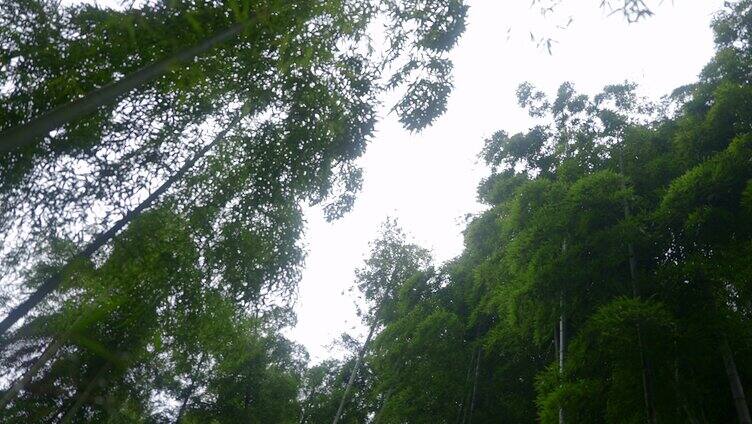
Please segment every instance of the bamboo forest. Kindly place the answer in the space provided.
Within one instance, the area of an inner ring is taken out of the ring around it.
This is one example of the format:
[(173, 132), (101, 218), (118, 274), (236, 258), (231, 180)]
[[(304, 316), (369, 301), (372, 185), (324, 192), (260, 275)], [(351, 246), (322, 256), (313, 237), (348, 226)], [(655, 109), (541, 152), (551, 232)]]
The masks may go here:
[[(655, 19), (683, 20), (683, 8), (708, 7), (692, 0), (528, 0), (485, 3), (473, 0), (171, 0), (118, 1), (0, 0), (0, 423), (232, 423), (331, 424), (636, 423), (752, 423), (752, 0), (718, 1), (702, 22), (662, 29), (676, 47), (665, 52), (669, 89), (649, 96), (639, 82), (591, 69), (589, 75), (611, 79), (596, 91), (570, 81), (570, 73), (556, 67), (539, 70), (557, 81), (556, 85), (521, 79), (496, 102), (512, 102), (515, 113), (498, 113), (475, 141), (452, 140), (470, 152), (480, 176), (463, 192), (475, 199), (458, 225), (432, 224), (430, 209), (421, 219), (433, 234), (456, 232), (458, 246), (450, 258), (438, 258), (398, 213), (379, 217), (380, 224), (356, 228), (371, 243), (323, 250), (309, 232), (315, 219), (332, 228), (355, 214), (368, 185), (388, 184), (369, 171), (371, 151), (392, 137), (380, 130), (387, 119), (406, 140), (425, 134), (426, 143), (397, 142), (396, 155), (407, 155), (414, 176), (388, 187), (394, 197), (411, 182), (448, 203), (460, 203), (445, 181), (420, 174), (434, 157), (427, 153), (454, 109), (477, 113), (489, 106), (457, 101), (465, 86), (456, 83), (457, 71), (483, 73), (482, 67), (465, 66), (458, 46), (484, 60), (518, 48), (538, 57), (563, 59), (575, 48), (566, 35), (586, 19), (561, 9), (570, 6), (596, 16), (596, 24), (624, 28), (627, 43)], [(527, 14), (551, 25), (532, 28), (521, 16), (509, 32), (523, 35), (508, 41), (486, 34), (495, 51), (469, 45), (476, 10), (520, 2)], [(311, 303), (340, 323), (321, 354), (293, 335), (298, 325), (328, 326), (296, 311)], [(338, 272), (350, 276), (345, 293), (317, 301), (304, 294), (331, 286)], [(310, 249), (331, 259), (321, 278), (308, 278)], [(507, 70), (527, 66), (510, 55), (494, 77), (508, 82)], [(707, 38), (707, 50), (677, 41), (694, 33)], [(649, 80), (653, 55), (637, 56)], [(475, 123), (452, 120), (469, 135)], [(354, 251), (360, 261), (353, 265), (340, 252)], [(694, 54), (697, 70), (678, 63)], [(594, 60), (607, 51), (588, 47)], [(675, 77), (683, 67), (692, 80)], [(353, 311), (349, 322), (340, 308)]]

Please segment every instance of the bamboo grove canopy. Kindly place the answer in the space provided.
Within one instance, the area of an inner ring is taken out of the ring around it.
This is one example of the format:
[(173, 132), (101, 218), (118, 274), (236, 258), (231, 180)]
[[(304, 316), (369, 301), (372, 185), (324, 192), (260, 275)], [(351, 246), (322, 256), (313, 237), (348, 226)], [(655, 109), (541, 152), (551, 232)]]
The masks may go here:
[[(467, 7), (460, 1), (308, 1), (146, 2), (109, 8), (88, 4), (64, 6), (54, 1), (8, 1), (0, 2), (0, 199), (1, 281), (3, 285), (3, 374), (16, 377), (0, 402), (8, 419), (77, 421), (119, 416), (127, 422), (142, 414), (160, 416), (149, 403), (164, 395), (182, 402), (176, 418), (232, 420), (232, 415), (277, 423), (294, 413), (297, 376), (306, 361), (302, 350), (279, 335), (279, 330), (295, 321), (291, 309), (303, 259), (301, 203), (320, 204), (330, 220), (348, 211), (361, 184), (361, 172), (353, 161), (362, 155), (373, 133), (380, 96), (389, 90), (399, 94), (393, 109), (406, 129), (420, 131), (444, 111), (452, 83), (448, 53), (463, 31)], [(199, 390), (215, 400), (210, 404), (190, 404)], [(259, 384), (265, 388), (267, 408), (259, 410)]]
[[(517, 135), (501, 130), (488, 137), (481, 155), (491, 172), (478, 186), (478, 199), (488, 207), (467, 223), (462, 254), (438, 268), (422, 264), (420, 250), (387, 224), (355, 281), (369, 308), (363, 324), (377, 323), (367, 349), (351, 349), (347, 363), (324, 363), (309, 370), (306, 387), (313, 386), (306, 414), (312, 418), (331, 415), (344, 388), (352, 387), (341, 422), (407, 423), (751, 423), (749, 394), (752, 390), (752, 179), (752, 1), (730, 3), (712, 19), (717, 50), (695, 83), (681, 87), (659, 101), (642, 98), (634, 83), (611, 84), (595, 95), (578, 92), (572, 83), (563, 83), (552, 96), (524, 82), (517, 91), (520, 106), (528, 111), (536, 124)], [(411, 273), (390, 274), (399, 264), (412, 264)], [(345, 387), (346, 376), (358, 371), (353, 383)]]
[[(79, 245), (112, 226), (165, 181), (169, 183), (154, 201), (171, 202), (190, 217), (204, 244), (218, 244), (216, 227), (238, 225), (259, 234), (273, 249), (280, 266), (294, 264), (299, 223), (297, 201), (322, 202), (329, 218), (339, 216), (350, 207), (362, 176), (352, 161), (361, 155), (373, 131), (378, 94), (393, 89), (403, 94), (393, 108), (406, 128), (419, 131), (444, 111), (451, 86), (451, 65), (446, 56), (464, 29), (465, 6), (457, 0), (446, 1), (176, 2), (151, 2), (117, 11), (86, 4), (62, 8), (54, 1), (4, 1), (0, 17), (3, 97), (0, 142), (0, 235), (3, 239), (4, 275), (11, 279), (45, 257), (53, 241), (70, 240)], [(383, 40), (372, 40), (367, 29), (379, 18), (386, 27)], [(114, 234), (105, 234), (105, 239), (83, 253), (88, 258)], [(190, 170), (180, 168), (193, 159), (201, 159)], [(386, 46), (377, 50), (375, 41)]]
[[(488, 208), (468, 221), (463, 254), (439, 267), (390, 220), (386, 223), (354, 281), (368, 335), (362, 343), (346, 335), (340, 341), (348, 356), (311, 366), (305, 350), (281, 335), (296, 321), (292, 308), (304, 256), (302, 203), (319, 204), (333, 220), (349, 210), (362, 181), (356, 163), (373, 135), (379, 103), (388, 92), (397, 94), (392, 109), (406, 129), (418, 132), (443, 113), (452, 84), (449, 52), (463, 31), (467, 6), (454, 0), (147, 2), (107, 8), (86, 4), (63, 6), (54, 1), (0, 0), (0, 280), (4, 319), (0, 339), (0, 422), (290, 423), (455, 423), (750, 422), (747, 397), (752, 379), (752, 268), (752, 128), (751, 51), (752, 1), (731, 3), (712, 20), (717, 51), (696, 83), (680, 88), (658, 103), (640, 98), (633, 83), (611, 85), (591, 97), (565, 82), (552, 97), (525, 82), (516, 94), (537, 125), (517, 135), (500, 131), (489, 137), (480, 156), (491, 172), (478, 186), (478, 198)], [(641, 1), (596, 2), (635, 20), (650, 14)]]

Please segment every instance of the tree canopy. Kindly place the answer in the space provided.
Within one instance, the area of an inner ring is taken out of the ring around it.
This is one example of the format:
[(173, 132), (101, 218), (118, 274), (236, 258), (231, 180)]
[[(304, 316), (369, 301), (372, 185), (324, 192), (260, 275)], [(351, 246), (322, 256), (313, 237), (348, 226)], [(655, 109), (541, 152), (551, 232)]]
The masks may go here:
[[(366, 338), (343, 334), (338, 343), (346, 355), (312, 364), (305, 349), (282, 335), (296, 320), (293, 310), (305, 254), (303, 205), (320, 205), (329, 220), (349, 211), (363, 180), (357, 161), (373, 137), (379, 104), (387, 93), (397, 93), (391, 108), (407, 131), (421, 131), (445, 112), (452, 85), (450, 51), (464, 31), (468, 7), (462, 0), (305, 0), (149, 1), (106, 7), (86, 3), (64, 6), (52, 0), (0, 0), (0, 312), (0, 422), (276, 423), (454, 423), (751, 422), (747, 395), (752, 391), (752, 129), (751, 49), (752, 0), (731, 3), (712, 20), (717, 50), (696, 81), (658, 101), (642, 98), (632, 82), (609, 85), (595, 95), (584, 94), (565, 81), (552, 96), (525, 82), (516, 97), (537, 124), (520, 134), (492, 133), (479, 156), (490, 172), (478, 185), (477, 198), (487, 207), (466, 224), (462, 254), (440, 265), (393, 220), (386, 221), (352, 282)], [(629, 0), (599, 3), (631, 21), (651, 16), (649, 3)], [(557, 2), (535, 2), (536, 7), (555, 7)]]
[(396, 313), (384, 319), (363, 362), (370, 380), (360, 396), (369, 396), (373, 423), (453, 423), (750, 422), (748, 393), (752, 390), (752, 342), (749, 249), (752, 245), (750, 197), (752, 178), (750, 139), (749, 39), (750, 1), (732, 4), (712, 21), (718, 50), (695, 84), (680, 88), (659, 102), (639, 97), (634, 83), (611, 84), (594, 96), (582, 94), (565, 82), (551, 98), (527, 82), (518, 87), (518, 101), (538, 123), (526, 132), (512, 135), (501, 130), (489, 137), (480, 156), (492, 171), (478, 186), (478, 198), (488, 207), (466, 225), (464, 253), (444, 265), (421, 269), (397, 283)]

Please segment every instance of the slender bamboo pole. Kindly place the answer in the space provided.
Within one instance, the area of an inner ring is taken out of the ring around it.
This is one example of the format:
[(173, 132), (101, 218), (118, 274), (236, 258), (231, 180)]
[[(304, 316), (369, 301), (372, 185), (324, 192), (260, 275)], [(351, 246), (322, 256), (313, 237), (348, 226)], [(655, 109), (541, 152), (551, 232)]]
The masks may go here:
[(4, 409), (9, 402), (29, 383), (47, 361), (52, 358), (62, 345), (65, 339), (62, 337), (58, 337), (51, 342), (44, 351), (43, 353), (25, 373), (22, 377), (11, 386), (3, 395), (2, 399), (0, 399), (0, 411)]
[(479, 373), (479, 368), (481, 353), (481, 346), (479, 345), (477, 349), (476, 361), (475, 368), (473, 386), (468, 418), (468, 424), (472, 424), (473, 412), (474, 414), (475, 403), (477, 392), (477, 385)]
[(456, 424), (464, 424), (466, 412), (466, 402), (469, 395), (466, 393), (469, 391), (468, 387), (470, 383), (470, 378), (472, 374), (474, 360), (476, 355), (471, 351), (469, 363), (467, 369), (466, 378), (463, 386), (462, 395), (460, 402)]
[(239, 123), (244, 113), (240, 112), (232, 120), (210, 143), (203, 147), (174, 174), (135, 208), (127, 213), (109, 229), (97, 235), (77, 254), (65, 265), (49, 277), (23, 302), (11, 310), (9, 314), (0, 323), (0, 334), (5, 333), (10, 327), (27, 314), (49, 294), (58, 288), (62, 281), (63, 275), (71, 269), (72, 264), (80, 260), (91, 258), (94, 253), (115, 237), (122, 228), (138, 217), (172, 186), (184, 176), (192, 167), (200, 159), (223, 139), (227, 133)]
[[(642, 334), (641, 327), (638, 322), (636, 327), (641, 364), (643, 388), (643, 394), (647, 423), (652, 424), (657, 424), (657, 414), (654, 401), (653, 386), (652, 365), (645, 352), (646, 351)], [(641, 293), (637, 276), (637, 262), (633, 243), (627, 242), (627, 248), (630, 278), (634, 299), (641, 299)], [(624, 147), (623, 144), (619, 154), (619, 165), (622, 176), (622, 189), (626, 190), (626, 177), (624, 161)], [(624, 219), (631, 219), (631, 212), (628, 200), (624, 197), (623, 204)]]
[(378, 411), (374, 418), (373, 423), (373, 424), (377, 424), (379, 423), (388, 402), (391, 396), (394, 391), (394, 387), (390, 387), (385, 396), (381, 406)]
[(741, 381), (737, 370), (732, 351), (726, 339), (721, 344), (720, 348), (724, 363), (738, 418), (740, 424), (752, 424), (752, 420)]
[[(565, 318), (565, 300), (564, 291), (563, 287), (560, 291), (560, 315), (558, 333), (559, 338), (558, 345), (558, 356), (559, 374), (563, 378), (564, 368), (565, 353), (566, 343)], [(559, 424), (564, 424), (564, 411), (562, 406), (560, 404), (558, 412), (558, 418)], [(566, 239), (562, 244), (562, 257), (565, 256), (567, 248)]]
[(66, 424), (70, 422), (83, 404), (89, 397), (98, 383), (99, 383), (104, 375), (110, 368), (111, 364), (108, 362), (101, 367), (92, 379), (87, 385), (83, 393), (79, 394), (75, 402), (62, 418), (60, 422), (62, 424)]
[(176, 67), (190, 61), (221, 43), (231, 39), (241, 32), (250, 24), (257, 21), (256, 15), (252, 13), (251, 17), (235, 24), (203, 40), (197, 44), (182, 50), (164, 59), (146, 66), (126, 76), (120, 80), (106, 85), (90, 92), (83, 97), (59, 106), (50, 111), (32, 119), (28, 122), (11, 128), (0, 133), (0, 152), (10, 151), (33, 144), (36, 139), (65, 124), (91, 113), (100, 107), (111, 103), (136, 88), (165, 74)]
[(333, 424), (337, 424), (341, 415), (349, 393), (359, 370), (359, 368), (368, 345), (374, 333), (378, 321), (374, 318), (374, 319), (370, 327), (368, 335), (363, 345), (360, 349), (346, 386), (337, 410), (333, 419)]

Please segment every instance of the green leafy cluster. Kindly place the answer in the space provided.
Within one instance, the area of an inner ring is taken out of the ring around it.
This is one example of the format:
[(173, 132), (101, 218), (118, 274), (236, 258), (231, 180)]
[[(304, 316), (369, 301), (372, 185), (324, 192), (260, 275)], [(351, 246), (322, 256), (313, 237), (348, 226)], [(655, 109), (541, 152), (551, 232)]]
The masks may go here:
[[(714, 19), (718, 51), (694, 85), (683, 87), (657, 105), (639, 97), (634, 84), (612, 85), (593, 97), (577, 93), (571, 84), (563, 84), (552, 99), (528, 83), (519, 86), (519, 101), (539, 123), (528, 131), (514, 136), (502, 131), (490, 136), (481, 155), (493, 172), (479, 184), (478, 198), (489, 207), (468, 223), (463, 254), (438, 269), (422, 265), (413, 275), (391, 282), (390, 313), (384, 317), (364, 363), (371, 379), (365, 389), (375, 423), (531, 423), (568, 423), (742, 422), (751, 402), (730, 389), (737, 383), (748, 396), (752, 391), (752, 269), (748, 260), (752, 246), (752, 143), (749, 39), (752, 3), (744, 1), (729, 6)], [(391, 249), (405, 260), (415, 256), (404, 247)], [(383, 273), (398, 261), (381, 264), (368, 260)], [(370, 285), (359, 287), (368, 298)]]
[[(452, 84), (448, 53), (464, 29), (467, 7), (461, 1), (407, 2), (359, 0), (295, 1), (261, 0), (125, 2), (116, 8), (87, 3), (68, 5), (46, 0), (1, 0), (0, 5), (0, 139), (29, 123), (43, 123), (54, 111), (77, 107), (78, 102), (195, 48), (223, 33), (234, 34), (185, 60), (169, 62), (169, 67), (92, 110), (56, 126), (53, 131), (12, 148), (0, 145), (0, 275), (3, 316), (31, 293), (43, 293), (21, 322), (0, 336), (2, 387), (0, 422), (299, 422), (303, 389), (310, 379), (305, 351), (281, 334), (296, 321), (292, 311), (304, 256), (301, 238), (304, 227), (302, 208), (305, 204), (321, 205), (327, 219), (336, 219), (351, 208), (363, 176), (357, 164), (373, 134), (379, 100), (386, 90), (403, 91), (398, 110), (407, 129), (422, 130), (442, 113)], [(372, 38), (374, 24), (387, 26), (388, 43), (378, 51)], [(424, 86), (430, 81), (431, 99), (417, 98), (411, 84)], [(396, 63), (419, 62), (419, 72), (409, 74)], [(107, 240), (91, 253), (86, 246), (104, 234)], [(144, 208), (137, 207), (151, 193), (161, 193)], [(53, 290), (39, 292), (53, 280)]]

